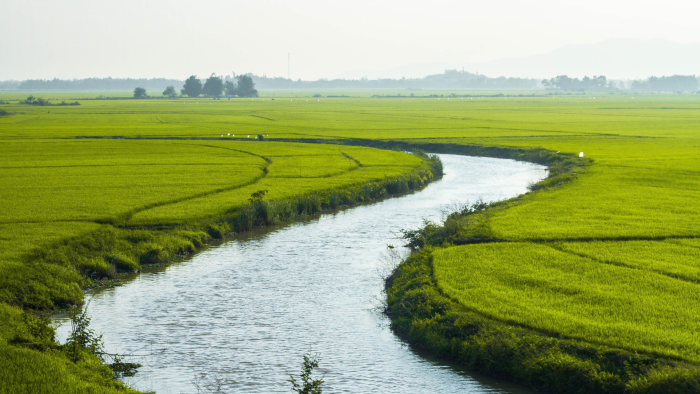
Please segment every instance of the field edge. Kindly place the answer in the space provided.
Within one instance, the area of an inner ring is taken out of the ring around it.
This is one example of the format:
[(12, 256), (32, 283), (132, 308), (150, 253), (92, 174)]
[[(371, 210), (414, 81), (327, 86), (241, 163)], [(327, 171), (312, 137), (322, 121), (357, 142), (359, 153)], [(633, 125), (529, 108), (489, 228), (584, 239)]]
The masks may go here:
[[(77, 391), (72, 391), (66, 386), (51, 388), (57, 392), (80, 392), (88, 387), (91, 392), (133, 392), (118, 382), (105, 379), (108, 370), (95, 356), (90, 358), (90, 366), (67, 364), (65, 349), (53, 342), (53, 330), (49, 325), (48, 312), (83, 304), (84, 291), (121, 284), (117, 273), (115, 280), (114, 267), (137, 273), (140, 267), (166, 265), (198, 252), (212, 242), (235, 232), (239, 233), (256, 228), (292, 222), (307, 216), (342, 207), (349, 207), (420, 189), (442, 176), (442, 165), (438, 158), (416, 150), (423, 162), (421, 166), (397, 175), (334, 189), (324, 190), (281, 200), (258, 200), (230, 210), (220, 217), (197, 223), (129, 227), (106, 224), (102, 229), (68, 239), (64, 239), (31, 253), (26, 259), (36, 269), (45, 272), (28, 281), (16, 279), (8, 281), (13, 286), (3, 291), (0, 308), (7, 320), (0, 325), (0, 352), (7, 361), (20, 355), (29, 363), (15, 363), (7, 370), (18, 376), (30, 376), (35, 369), (45, 370), (44, 378), (8, 387), (0, 386), (0, 392), (33, 392), (46, 389), (49, 381), (70, 383)], [(81, 276), (65, 275), (53, 278), (49, 272), (60, 270), (64, 272), (75, 268)], [(51, 375), (51, 370), (66, 376), (60, 379)]]

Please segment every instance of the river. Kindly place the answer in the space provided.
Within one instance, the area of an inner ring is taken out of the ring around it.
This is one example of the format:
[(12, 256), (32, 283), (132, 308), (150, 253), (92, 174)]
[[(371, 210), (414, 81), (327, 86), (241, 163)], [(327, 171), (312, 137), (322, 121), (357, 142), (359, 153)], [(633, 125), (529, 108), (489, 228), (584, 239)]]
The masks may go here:
[[(91, 328), (104, 335), (105, 348), (111, 352), (147, 354), (133, 360), (144, 365), (127, 383), (140, 390), (154, 390), (159, 394), (197, 393), (195, 384), (218, 383), (225, 392), (274, 393), (291, 392), (286, 371), (298, 375), (304, 352), (320, 353), (319, 375), (325, 374), (324, 393), (528, 393), (525, 389), (473, 374), (453, 365), (418, 354), (390, 331), (387, 318), (378, 312), (383, 287), (379, 272), (389, 252), (407, 253), (398, 237), (400, 229), (418, 228), (424, 220), (440, 221), (447, 207), (466, 202), (502, 200), (524, 193), (528, 184), (546, 177), (545, 166), (511, 160), (440, 154), (446, 175), (419, 192), (321, 215), (301, 222), (241, 234), (207, 248), (188, 259), (165, 268), (146, 270), (123, 286), (104, 290), (90, 296), (89, 314), (92, 318)], [(68, 323), (57, 329), (59, 338), (67, 337)]]

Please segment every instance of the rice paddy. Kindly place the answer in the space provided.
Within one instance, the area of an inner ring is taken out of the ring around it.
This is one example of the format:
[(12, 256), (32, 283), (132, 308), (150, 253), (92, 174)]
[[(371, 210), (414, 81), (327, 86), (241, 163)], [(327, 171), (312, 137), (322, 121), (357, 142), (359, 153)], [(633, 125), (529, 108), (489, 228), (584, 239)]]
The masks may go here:
[[(3, 276), (23, 264), (21, 259), (36, 248), (114, 224), (135, 228), (151, 225), (184, 225), (216, 217), (243, 203), (257, 190), (266, 189), (273, 200), (390, 177), (420, 167), (420, 160), (410, 155), (344, 145), (296, 143), (305, 140), (402, 141), (419, 145), (480, 146), (525, 149), (544, 148), (552, 153), (591, 160), (585, 172), (564, 186), (526, 195), (507, 207), (483, 215), (492, 243), (449, 247), (433, 252), (434, 273), (438, 289), (463, 306), (495, 320), (583, 342), (700, 363), (700, 342), (695, 334), (700, 328), (697, 293), (700, 277), (700, 170), (700, 95), (573, 95), (529, 97), (488, 97), (456, 98), (329, 98), (283, 97), (284, 91), (273, 96), (241, 100), (84, 100), (80, 106), (63, 107), (1, 106), (12, 115), (0, 118), (2, 200), (5, 208), (0, 214)], [(265, 141), (255, 141), (254, 136), (265, 135)]]

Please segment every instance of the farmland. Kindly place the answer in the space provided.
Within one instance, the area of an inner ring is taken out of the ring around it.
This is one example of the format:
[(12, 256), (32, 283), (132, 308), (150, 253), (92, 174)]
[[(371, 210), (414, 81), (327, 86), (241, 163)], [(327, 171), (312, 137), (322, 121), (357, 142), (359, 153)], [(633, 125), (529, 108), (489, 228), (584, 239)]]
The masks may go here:
[[(90, 108), (89, 103), (74, 107), (3, 105), (11, 113), (0, 127), (3, 147), (0, 153), (2, 190), (0, 277), (3, 319), (1, 351), (3, 363), (3, 391), (48, 390), (118, 390), (120, 385), (111, 381), (111, 370), (99, 364), (95, 356), (86, 356), (78, 367), (66, 360), (51, 342), (46, 330), (36, 331), (42, 324), (22, 315), (18, 309), (48, 311), (82, 302), (82, 288), (107, 285), (147, 264), (165, 264), (202, 247), (206, 242), (232, 231), (242, 231), (255, 226), (280, 223), (331, 208), (385, 196), (388, 189), (400, 193), (419, 186), (433, 176), (419, 157), (397, 152), (360, 147), (259, 141), (257, 135), (201, 140), (74, 138), (92, 135), (109, 136), (98, 130), (120, 123), (116, 129), (132, 138), (149, 128), (135, 131), (122, 123), (127, 110), (141, 112), (138, 119), (130, 120), (135, 128), (144, 121), (141, 105), (124, 108), (120, 102), (107, 102), (109, 114), (102, 107)], [(216, 132), (236, 133), (239, 129), (231, 119), (217, 118)], [(195, 119), (180, 118), (178, 127), (202, 127)], [(180, 108), (169, 103), (158, 108), (177, 114)], [(29, 386), (24, 386), (32, 375), (41, 376)], [(251, 195), (262, 192), (257, 201), (250, 203)], [(38, 347), (50, 350), (43, 352), (32, 351)]]
[[(562, 184), (542, 184), (541, 190), (476, 213), (454, 218), (454, 232), (448, 242), (437, 240), (423, 251), (435, 273), (426, 273), (434, 286), (420, 294), (448, 296), (460, 311), (470, 311), (482, 326), (503, 324), (527, 331), (522, 337), (536, 333), (589, 345), (693, 364), (700, 363), (697, 292), (700, 263), (700, 203), (700, 95), (555, 95), (535, 97), (481, 97), (477, 91), (462, 97), (371, 98), (365, 91), (362, 98), (314, 98), (308, 93), (275, 92), (275, 96), (236, 100), (86, 100), (73, 107), (35, 107), (11, 103), (0, 107), (12, 114), (1, 118), (3, 202), (6, 208), (0, 216), (3, 277), (26, 270), (25, 257), (40, 248), (88, 233), (131, 232), (151, 226), (190, 226), (222, 216), (233, 207), (243, 205), (255, 190), (269, 190), (268, 199), (284, 199), (332, 188), (341, 188), (412, 171), (422, 164), (413, 156), (344, 145), (299, 144), (301, 140), (351, 140), (356, 144), (391, 141), (458, 152), (473, 152), (484, 146), (524, 151), (539, 150), (539, 158), (556, 172), (561, 162), (579, 166), (576, 173), (561, 168)], [(423, 320), (398, 322), (414, 343), (440, 348), (430, 340), (440, 329), (427, 327), (440, 319), (430, 314)], [(665, 379), (662, 367), (656, 365), (642, 373), (625, 375), (610, 393)], [(410, 260), (389, 291), (391, 304), (410, 293), (399, 279), (413, 267)], [(562, 355), (577, 372), (584, 365), (602, 373), (597, 361), (583, 360), (581, 353)], [(510, 371), (506, 373), (528, 384), (555, 391), (552, 386)], [(676, 373), (688, 382), (697, 382), (697, 375), (691, 367)], [(12, 299), (16, 287), (3, 285), (3, 299)], [(52, 296), (46, 295), (29, 301), (45, 306)], [(251, 141), (257, 134), (265, 135), (266, 142)], [(502, 373), (475, 364), (476, 368), (497, 374)], [(14, 93), (0, 99), (17, 100)], [(84, 283), (67, 273), (71, 282)], [(82, 91), (70, 97), (87, 97)]]

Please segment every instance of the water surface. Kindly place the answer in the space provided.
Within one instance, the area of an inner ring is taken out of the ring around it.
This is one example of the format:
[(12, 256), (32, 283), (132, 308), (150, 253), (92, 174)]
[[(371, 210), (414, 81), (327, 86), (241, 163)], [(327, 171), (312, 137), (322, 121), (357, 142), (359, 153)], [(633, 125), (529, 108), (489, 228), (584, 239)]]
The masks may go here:
[[(388, 329), (388, 319), (377, 312), (382, 286), (377, 271), (388, 251), (387, 245), (402, 245), (397, 235), (401, 228), (418, 228), (424, 219), (437, 221), (443, 218), (445, 208), (460, 203), (506, 199), (525, 192), (527, 184), (547, 176), (543, 166), (510, 160), (449, 155), (441, 155), (446, 175), (420, 192), (319, 216), (303, 222), (239, 235), (207, 249), (187, 260), (165, 268), (143, 273), (124, 286), (102, 291), (92, 296), (89, 310), (93, 329), (103, 334), (107, 350), (111, 352), (149, 354), (146, 358), (133, 360), (144, 364), (137, 375), (126, 381), (139, 390), (154, 390), (159, 394), (197, 392), (192, 380), (206, 374), (205, 382), (219, 379), (230, 392), (273, 393), (291, 392), (286, 372), (298, 373), (303, 354), (308, 351), (321, 354), (321, 370), (325, 375), (324, 393), (526, 393), (523, 389), (466, 372), (459, 368), (416, 353)], [(59, 329), (59, 337), (66, 337), (66, 324)], [(398, 246), (392, 251), (407, 252)]]

